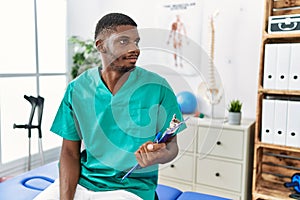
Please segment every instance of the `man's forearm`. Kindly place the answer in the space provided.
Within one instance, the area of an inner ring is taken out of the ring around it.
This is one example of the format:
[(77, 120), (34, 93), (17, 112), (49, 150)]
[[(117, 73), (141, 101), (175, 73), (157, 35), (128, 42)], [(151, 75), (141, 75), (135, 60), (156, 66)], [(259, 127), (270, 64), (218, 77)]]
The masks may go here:
[(167, 163), (171, 161), (178, 155), (178, 150), (179, 152), (177, 142), (177, 140), (175, 136), (171, 141), (167, 143), (166, 148), (168, 150), (167, 153), (168, 151), (168, 156), (165, 156), (161, 158), (160, 163), (162, 164)]
[(60, 200), (72, 200), (74, 197), (80, 174), (80, 156), (75, 153), (69, 151), (68, 149), (62, 148), (62, 151), (60, 159), (60, 165), (59, 169), (60, 173), (59, 172), (60, 182)]

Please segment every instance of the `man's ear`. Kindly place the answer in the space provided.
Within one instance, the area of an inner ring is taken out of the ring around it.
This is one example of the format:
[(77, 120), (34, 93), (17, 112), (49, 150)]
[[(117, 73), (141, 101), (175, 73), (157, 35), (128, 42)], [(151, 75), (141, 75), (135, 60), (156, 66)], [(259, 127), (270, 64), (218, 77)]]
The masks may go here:
[(95, 43), (95, 45), (98, 51), (102, 53), (106, 53), (106, 50), (104, 46), (104, 41), (100, 39), (98, 39)]

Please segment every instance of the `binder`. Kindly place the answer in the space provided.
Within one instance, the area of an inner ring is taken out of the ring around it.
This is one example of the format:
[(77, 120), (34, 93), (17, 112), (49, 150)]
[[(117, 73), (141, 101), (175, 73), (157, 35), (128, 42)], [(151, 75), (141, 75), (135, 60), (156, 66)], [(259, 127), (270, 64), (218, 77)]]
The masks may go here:
[(288, 101), (288, 107), (287, 126), (286, 145), (287, 146), (300, 147), (300, 121), (299, 123), (300, 115), (300, 101)]
[(288, 89), (288, 85), (290, 62), (290, 44), (288, 43), (284, 44), (278, 44), (277, 51), (277, 57), (276, 74), (275, 85), (275, 89), (282, 90), (286, 90)]
[(265, 44), (265, 48), (264, 65), (263, 86), (266, 89), (275, 89), (276, 68), (277, 62), (277, 44)]
[(291, 90), (300, 90), (300, 57), (299, 59), (300, 53), (300, 43), (294, 43), (292, 44), (291, 45), (291, 51), (290, 62), (289, 79), (289, 85), (288, 89)]
[(284, 100), (275, 100), (275, 107), (274, 112), (275, 110), (274, 129), (274, 138), (273, 143), (279, 145), (285, 145), (286, 143), (286, 133), (287, 127), (286, 129), (287, 121), (287, 109), (288, 101)]
[(261, 137), (261, 141), (265, 143), (269, 143), (272, 144), (274, 139), (274, 120), (275, 100), (271, 99), (263, 99), (262, 102), (262, 120)]

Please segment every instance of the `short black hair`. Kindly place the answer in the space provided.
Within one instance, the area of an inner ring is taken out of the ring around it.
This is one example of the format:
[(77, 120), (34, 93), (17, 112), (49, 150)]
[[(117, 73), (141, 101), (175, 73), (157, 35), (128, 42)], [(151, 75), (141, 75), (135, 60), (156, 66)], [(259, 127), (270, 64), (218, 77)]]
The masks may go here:
[(135, 21), (133, 19), (126, 15), (121, 13), (111, 13), (102, 17), (98, 22), (96, 26), (94, 38), (96, 40), (97, 37), (99, 33), (100, 33), (104, 30), (113, 29), (117, 26), (124, 25), (129, 25), (137, 27), (137, 25)]

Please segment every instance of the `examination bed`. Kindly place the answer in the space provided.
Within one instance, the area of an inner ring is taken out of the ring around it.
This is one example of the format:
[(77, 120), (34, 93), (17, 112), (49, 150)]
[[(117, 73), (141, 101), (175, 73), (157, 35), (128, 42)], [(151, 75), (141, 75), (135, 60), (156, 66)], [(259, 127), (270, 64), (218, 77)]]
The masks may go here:
[[(53, 162), (34, 169), (0, 183), (0, 200), (31, 200), (52, 183), (58, 176), (58, 171), (57, 162)], [(224, 198), (193, 192), (183, 192), (176, 188), (164, 185), (159, 184), (156, 191), (159, 198), (159, 200), (227, 200)]]

